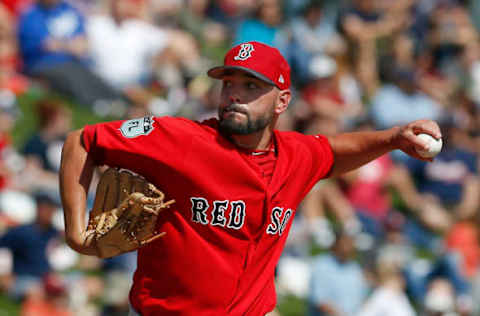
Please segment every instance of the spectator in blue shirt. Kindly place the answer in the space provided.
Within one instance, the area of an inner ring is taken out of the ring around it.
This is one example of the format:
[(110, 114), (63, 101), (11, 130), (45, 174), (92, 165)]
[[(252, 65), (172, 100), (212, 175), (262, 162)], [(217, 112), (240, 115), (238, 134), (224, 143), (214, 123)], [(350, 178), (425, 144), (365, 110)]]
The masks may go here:
[(387, 84), (381, 87), (373, 98), (371, 108), (371, 114), (377, 128), (384, 129), (399, 125), (412, 120), (425, 119), (439, 120), (442, 115), (442, 109), (440, 105), (427, 95), (419, 90), (416, 74), (413, 69), (403, 68), (399, 68), (394, 70), (393, 76), (395, 80), (393, 84)]
[(324, 15), (323, 7), (321, 2), (317, 0), (310, 0), (303, 10), (302, 14), (294, 18), (290, 24), (291, 38), (289, 48), (289, 55), (291, 55), (291, 65), (294, 69), (293, 73), (299, 78), (295, 79), (301, 84), (307, 83), (311, 79), (309, 75), (309, 66), (314, 58), (319, 55), (340, 53), (341, 41), (336, 31), (334, 21), (328, 16)]
[(7, 231), (0, 239), (0, 248), (7, 248), (11, 251), (13, 258), (13, 274), (16, 280), (8, 293), (15, 299), (22, 299), (33, 286), (41, 284), (42, 279), (51, 269), (48, 259), (47, 251), (53, 244), (59, 236), (59, 232), (52, 226), (52, 218), (55, 212), (60, 205), (53, 197), (44, 193), (40, 193), (35, 196), (37, 207), (37, 213), (35, 221), (32, 223), (15, 227)]
[(20, 17), (19, 24), (19, 42), (23, 58), (25, 71), (30, 73), (43, 67), (58, 65), (65, 62), (77, 60), (83, 61), (86, 55), (86, 50), (84, 18), (78, 11), (67, 3), (59, 0), (40, 0), (28, 10)]
[(312, 277), (310, 286), (309, 311), (309, 316), (323, 316), (356, 315), (367, 296), (369, 288), (361, 267), (354, 259), (355, 251), (353, 238), (345, 233), (337, 232), (336, 240), (330, 253), (325, 254), (318, 257), (314, 260), (312, 270)]
[(462, 132), (452, 118), (440, 123), (443, 133), (443, 141), (444, 145), (441, 152), (436, 156), (434, 161), (430, 164), (413, 161), (407, 158), (406, 165), (415, 181), (418, 191), (423, 194), (431, 196), (431, 199), (439, 203), (438, 207), (443, 207), (450, 212), (453, 218), (462, 220), (472, 218), (478, 211), (480, 204), (478, 197), (480, 193), (480, 182), (478, 179), (478, 155), (467, 150), (458, 145), (457, 140)]
[(443, 146), (442, 150), (431, 163), (418, 163), (406, 158), (397, 167), (402, 170), (404, 191), (408, 191), (419, 197), (409, 203), (410, 210), (417, 214), (418, 218), (408, 218), (404, 230), (409, 241), (419, 247), (430, 249), (440, 250), (438, 246), (440, 238), (436, 233), (448, 233), (455, 224), (460, 221), (471, 220), (476, 216), (480, 203), (478, 197), (480, 193), (480, 183), (477, 170), (478, 158), (476, 154), (463, 148), (457, 143), (460, 133), (465, 133), (457, 127), (453, 119), (446, 118), (439, 122), (443, 136)]
[(88, 49), (85, 33), (84, 18), (79, 11), (63, 0), (38, 0), (20, 16), (18, 24), (18, 41), (24, 64), (24, 71), (28, 74), (44, 80), (56, 91), (72, 96), (83, 105), (92, 105), (99, 100), (116, 100), (120, 98), (118, 93), (90, 71), (86, 65)]
[(282, 53), (286, 54), (287, 39), (284, 32), (281, 27), (282, 17), (282, 11), (281, 2), (278, 0), (266, 0), (264, 1), (260, 1), (253, 17), (245, 20), (239, 25), (236, 31), (234, 42), (235, 45), (241, 43), (249, 41), (258, 41), (278, 48)]

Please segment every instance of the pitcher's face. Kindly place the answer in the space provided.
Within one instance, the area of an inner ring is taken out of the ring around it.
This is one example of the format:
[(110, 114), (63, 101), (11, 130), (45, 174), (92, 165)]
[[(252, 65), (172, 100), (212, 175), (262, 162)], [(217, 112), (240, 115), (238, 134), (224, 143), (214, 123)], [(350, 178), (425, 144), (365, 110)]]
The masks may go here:
[(265, 82), (247, 73), (240, 70), (233, 70), (230, 72), (226, 73), (222, 79), (223, 83), (219, 108), (219, 124), (220, 130), (228, 134), (246, 135), (260, 131), (268, 126), (272, 121), (275, 115), (275, 105), (277, 104), (279, 91), (276, 87)]

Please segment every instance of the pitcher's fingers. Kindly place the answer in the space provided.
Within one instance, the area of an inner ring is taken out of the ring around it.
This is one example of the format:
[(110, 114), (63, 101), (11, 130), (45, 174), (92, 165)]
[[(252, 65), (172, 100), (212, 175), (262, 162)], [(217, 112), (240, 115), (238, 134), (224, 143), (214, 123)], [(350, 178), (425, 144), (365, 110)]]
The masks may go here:
[(419, 120), (421, 121), (416, 121), (411, 124), (413, 124), (412, 128), (415, 134), (425, 133), (430, 135), (434, 137), (435, 139), (439, 139), (443, 136), (442, 135), (439, 125), (434, 121), (430, 120)]

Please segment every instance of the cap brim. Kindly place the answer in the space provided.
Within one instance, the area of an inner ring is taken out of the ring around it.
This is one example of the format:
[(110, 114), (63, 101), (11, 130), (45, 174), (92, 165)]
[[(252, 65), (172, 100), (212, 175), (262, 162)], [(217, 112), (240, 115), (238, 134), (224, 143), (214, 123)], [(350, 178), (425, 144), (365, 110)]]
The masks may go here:
[(207, 76), (217, 79), (222, 79), (225, 74), (226, 71), (233, 70), (240, 70), (245, 72), (255, 77), (272, 85), (276, 86), (276, 85), (272, 80), (261, 74), (255, 71), (245, 67), (239, 66), (220, 66), (212, 68), (207, 72)]

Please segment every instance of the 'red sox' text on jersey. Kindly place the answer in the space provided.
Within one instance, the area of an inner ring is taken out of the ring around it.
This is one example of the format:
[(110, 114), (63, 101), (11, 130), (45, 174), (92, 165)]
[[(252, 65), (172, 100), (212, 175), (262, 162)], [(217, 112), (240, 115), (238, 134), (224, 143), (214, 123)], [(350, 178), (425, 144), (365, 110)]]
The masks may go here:
[(285, 243), (297, 206), (315, 183), (328, 175), (333, 163), (333, 154), (327, 139), (322, 136), (308, 136), (293, 132), (274, 132), (275, 163), (269, 182), (262, 177), (260, 166), (251, 159), (251, 153), (240, 149), (218, 132), (216, 118), (201, 123), (181, 118), (165, 117), (145, 117), (138, 119), (85, 126), (83, 133), (83, 144), (96, 164), (129, 169), (144, 176), (163, 191), (168, 199), (175, 199), (176, 203), (159, 217), (158, 230), (167, 232), (166, 236), (138, 250), (138, 265), (130, 295), (130, 303), (142, 316), (159, 315), (263, 315), (275, 308), (274, 270)]

